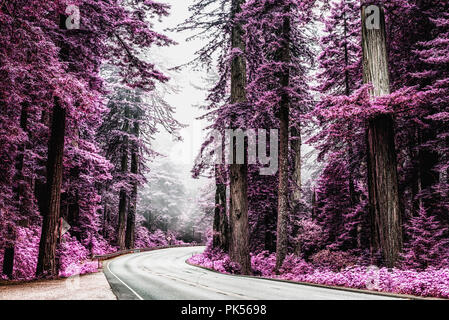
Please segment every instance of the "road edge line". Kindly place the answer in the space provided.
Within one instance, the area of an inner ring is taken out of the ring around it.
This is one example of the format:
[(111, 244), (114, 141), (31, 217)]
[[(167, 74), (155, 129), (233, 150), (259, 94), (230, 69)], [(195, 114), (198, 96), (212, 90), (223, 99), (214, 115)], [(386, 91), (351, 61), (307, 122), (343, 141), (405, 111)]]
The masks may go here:
[(138, 299), (143, 301), (144, 299), (134, 290), (123, 281), (116, 275), (113, 273), (109, 266), (109, 265), (111, 261), (108, 261), (106, 267), (109, 272), (110, 273), (126, 287), (135, 295)]
[(423, 297), (384, 292), (366, 290), (354, 288), (343, 287), (312, 283), (295, 281), (283, 279), (270, 278), (255, 276), (247, 275), (231, 274), (223, 273), (213, 269), (202, 266), (196, 265), (187, 261), (188, 259), (184, 262), (191, 266), (199, 268), (223, 275), (239, 277), (254, 279), (260, 279), (278, 282), (281, 282), (307, 286), (316, 287), (327, 289), (331, 289), (351, 292), (369, 295), (375, 295), (413, 300), (447, 300), (447, 299), (432, 297)]

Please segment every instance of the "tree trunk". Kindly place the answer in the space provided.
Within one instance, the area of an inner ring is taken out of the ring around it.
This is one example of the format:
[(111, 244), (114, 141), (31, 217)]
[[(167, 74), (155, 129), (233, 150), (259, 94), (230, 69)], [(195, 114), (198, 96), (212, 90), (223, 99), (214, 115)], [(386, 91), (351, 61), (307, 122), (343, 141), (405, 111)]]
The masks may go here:
[[(348, 39), (347, 32), (348, 31), (347, 22), (346, 11), (343, 15), (344, 19), (344, 38), (345, 40), (344, 45), (345, 73), (345, 95), (349, 97), (351, 93), (350, 82), (350, 77), (348, 69), (349, 65)], [(348, 174), (349, 196), (352, 209), (357, 202), (357, 195), (356, 195), (354, 179), (352, 174), (352, 170), (351, 166), (353, 159), (353, 146), (351, 140), (348, 143), (348, 159), (349, 167)], [(353, 132), (352, 123), (348, 123), (348, 132)]]
[[(24, 178), (23, 173), (24, 157), (25, 147), (25, 143), (22, 143), (18, 149), (19, 153), (16, 160), (16, 171), (15, 182), (17, 185), (15, 188), (16, 199), (18, 207), (20, 213), (22, 208), (21, 202), (21, 198), (24, 193), (24, 186), (22, 182)], [(15, 234), (14, 239), (10, 246), (7, 246), (4, 251), (3, 266), (3, 274), (11, 279), (13, 274), (14, 263), (15, 249)], [(27, 103), (23, 103), (22, 107), (20, 119), (20, 127), (25, 133), (27, 130), (28, 108)]]
[[(133, 249), (135, 246), (135, 222), (136, 218), (137, 198), (138, 182), (134, 180), (133, 183), (130, 199), (128, 212), (126, 234), (126, 247), (129, 249)], [(131, 167), (131, 173), (137, 177), (138, 171), (138, 162), (139, 160), (138, 155), (139, 149), (136, 141), (132, 142)], [(135, 118), (136, 120), (133, 129), (133, 133), (136, 140), (139, 136), (139, 131), (138, 116), (136, 111)]]
[(226, 210), (226, 184), (223, 177), (223, 171), (220, 165), (216, 165), (215, 168), (216, 192), (215, 197), (215, 206), (213, 228), (213, 247), (218, 248), (226, 252), (229, 250), (229, 231), (227, 215)]
[[(247, 164), (236, 164), (236, 147), (234, 142), (233, 144), (234, 148), (233, 152), (234, 158), (230, 167), (230, 244), (229, 252), (231, 260), (240, 264), (242, 274), (251, 274), (249, 243), (248, 209), (247, 182)], [(231, 65), (231, 104), (247, 103), (246, 90), (246, 62), (244, 56), (240, 55), (233, 58)], [(242, 37), (244, 32), (240, 23), (235, 23), (232, 28), (232, 48), (237, 48), (245, 53), (245, 44)], [(241, 7), (245, 0), (232, 0), (232, 8), (231, 16), (234, 18), (241, 11)]]
[[(428, 195), (422, 198), (421, 202), (423, 206), (429, 214), (432, 214), (433, 209), (435, 208), (435, 204), (436, 200), (431, 188), (433, 186), (439, 182), (439, 173), (435, 169), (440, 160), (438, 152), (433, 151), (429, 148), (425, 148), (421, 147), (418, 153), (419, 166), (420, 188), (421, 191), (428, 190)], [(422, 144), (436, 139), (434, 132), (434, 127), (433, 129), (429, 123), (429, 129), (425, 129), (419, 130), (419, 143)], [(423, 120), (423, 122), (428, 122), (428, 120)]]
[[(117, 243), (121, 251), (126, 248), (126, 221), (127, 217), (128, 197), (126, 190), (123, 188), (120, 190), (119, 199), (118, 226)], [(127, 135), (129, 130), (129, 124), (128, 120), (129, 116), (129, 109), (127, 105), (125, 108), (125, 121), (123, 130), (125, 135), (123, 139), (121, 165), (121, 171), (125, 176), (128, 171), (128, 157), (129, 149), (128, 151), (129, 140)]]
[(318, 209), (317, 206), (316, 196), (316, 192), (315, 188), (313, 188), (312, 193), (312, 197), (311, 201), (312, 211), (311, 216), (312, 220), (316, 219), (318, 215), (317, 210)]
[(293, 180), (295, 184), (294, 186), (294, 190), (292, 194), (292, 198), (294, 205), (298, 205), (301, 199), (301, 147), (302, 143), (301, 138), (301, 134), (297, 128), (293, 127), (291, 131), (291, 136), (297, 139), (292, 142), (291, 147), (293, 152), (294, 160), (294, 167)]
[(60, 205), (62, 181), (64, 145), (66, 117), (66, 110), (62, 108), (58, 97), (55, 97), (55, 103), (53, 111), (51, 126), (51, 133), (48, 145), (47, 176), (44, 211), (42, 213), (43, 217), (43, 221), (36, 274), (37, 277), (53, 277), (57, 276), (56, 254), (56, 250), (58, 235), (58, 222), (60, 214)]
[[(368, 180), (371, 221), (374, 222), (372, 234), (375, 237), (372, 242), (373, 249), (376, 250), (378, 244), (382, 251), (385, 262), (388, 267), (393, 267), (399, 256), (402, 246), (402, 220), (399, 199), (396, 154), (394, 139), (394, 121), (392, 115), (380, 115), (368, 121), (367, 137), (368, 149)], [(366, 6), (362, 6), (362, 36), (363, 58), (363, 82), (373, 84), (372, 96), (377, 97), (390, 94), (385, 28), (385, 21), (383, 8), (379, 6), (380, 16), (379, 29), (368, 29), (366, 25)]]
[[(283, 92), (280, 103), (279, 118), (280, 123), (279, 142), (279, 179), (278, 202), (277, 240), (276, 245), (276, 270), (279, 270), (283, 263), (287, 253), (288, 237), (287, 223), (289, 215), (289, 208), (288, 197), (289, 191), (288, 184), (289, 180), (288, 173), (288, 167), (289, 117), (289, 110), (290, 98), (288, 92)], [(290, 61), (290, 17), (284, 17), (281, 35), (283, 39), (283, 45), (279, 53), (280, 61), (287, 65)], [(289, 70), (284, 70), (280, 77), (280, 83), (282, 88), (289, 87)], [(289, 7), (287, 5), (285, 12), (288, 16)]]

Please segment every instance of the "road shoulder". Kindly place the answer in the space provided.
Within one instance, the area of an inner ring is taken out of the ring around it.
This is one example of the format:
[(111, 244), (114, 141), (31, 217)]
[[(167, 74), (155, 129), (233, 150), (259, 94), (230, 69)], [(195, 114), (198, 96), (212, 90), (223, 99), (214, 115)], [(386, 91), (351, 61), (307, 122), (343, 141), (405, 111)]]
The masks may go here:
[(68, 278), (52, 280), (40, 280), (28, 282), (2, 284), (0, 287), (0, 300), (117, 300), (103, 272), (99, 272), (78, 276), (73, 276)]

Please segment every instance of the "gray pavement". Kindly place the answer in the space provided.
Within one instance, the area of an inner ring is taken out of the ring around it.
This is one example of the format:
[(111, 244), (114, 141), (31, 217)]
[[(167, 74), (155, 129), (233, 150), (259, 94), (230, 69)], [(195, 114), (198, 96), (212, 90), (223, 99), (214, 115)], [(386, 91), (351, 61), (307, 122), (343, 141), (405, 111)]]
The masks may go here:
[(395, 299), (392, 297), (317, 287), (255, 278), (239, 277), (217, 273), (186, 264), (185, 260), (191, 256), (203, 251), (205, 247), (187, 247), (185, 248), (173, 248), (122, 256), (108, 262), (104, 267), (104, 271), (114, 293), (118, 299), (129, 300), (368, 300)]

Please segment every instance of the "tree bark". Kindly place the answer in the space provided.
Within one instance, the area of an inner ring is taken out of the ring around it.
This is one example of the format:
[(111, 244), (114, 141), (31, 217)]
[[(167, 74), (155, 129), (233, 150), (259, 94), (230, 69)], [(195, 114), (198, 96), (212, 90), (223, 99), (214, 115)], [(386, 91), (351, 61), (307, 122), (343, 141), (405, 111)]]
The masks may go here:
[[(423, 206), (429, 214), (432, 214), (432, 211), (435, 207), (435, 202), (436, 200), (432, 191), (431, 192), (431, 187), (439, 182), (439, 173), (434, 169), (439, 162), (440, 158), (438, 152), (433, 151), (429, 148), (425, 148), (421, 147), (418, 153), (419, 167), (419, 176), (420, 190), (427, 190), (429, 193), (429, 195), (422, 197), (421, 202)], [(420, 144), (425, 143), (436, 139), (435, 134), (434, 128), (429, 125), (429, 129), (422, 129), (418, 131)], [(427, 120), (423, 120), (423, 122), (428, 122)]]
[[(344, 23), (344, 38), (345, 40), (344, 45), (345, 73), (345, 95), (349, 97), (351, 93), (350, 81), (350, 77), (348, 69), (349, 65), (349, 58), (348, 41), (349, 41), (347, 33), (348, 30), (346, 13), (345, 11), (343, 15)], [(353, 159), (353, 146), (351, 140), (348, 143), (348, 159), (349, 167), (348, 174), (349, 196), (351, 202), (351, 206), (354, 207), (357, 202), (357, 195), (356, 195), (354, 179), (352, 174), (352, 170), (351, 166)], [(352, 127), (352, 123), (348, 123), (348, 132), (352, 132), (353, 128)]]
[[(235, 164), (235, 159), (232, 159), (232, 163), (230, 166), (230, 241), (229, 255), (231, 260), (240, 264), (242, 274), (250, 274), (251, 270), (249, 246), (248, 204), (247, 187), (247, 164)], [(246, 90), (246, 61), (244, 56), (240, 55), (233, 58), (231, 65), (231, 104), (243, 103), (247, 103)], [(237, 48), (245, 53), (245, 44), (243, 40), (243, 34), (244, 32), (240, 23), (234, 23), (231, 36), (232, 48)], [(235, 18), (238, 13), (241, 12), (241, 7), (245, 0), (232, 0), (231, 17)], [(233, 143), (234, 149), (233, 154), (236, 159), (236, 150), (235, 143)]]
[[(288, 184), (289, 180), (288, 175), (288, 169), (289, 119), (289, 110), (290, 98), (288, 93), (284, 91), (281, 98), (279, 114), (280, 127), (279, 134), (279, 179), (278, 202), (277, 240), (276, 245), (276, 271), (282, 266), (287, 253), (288, 239), (287, 223), (289, 215), (289, 206), (288, 199), (289, 191)], [(290, 61), (290, 18), (284, 16), (281, 34), (283, 41), (283, 45), (279, 53), (280, 61), (287, 65)], [(284, 89), (289, 86), (289, 70), (285, 69), (279, 77), (281, 86)], [(288, 16), (289, 7), (287, 5), (285, 12)]]
[[(121, 251), (126, 248), (126, 228), (127, 224), (126, 222), (127, 218), (128, 196), (125, 188), (121, 188), (119, 196), (118, 226), (117, 243)], [(124, 133), (123, 144), (121, 148), (122, 155), (121, 162), (121, 171), (125, 176), (128, 171), (128, 166), (129, 158), (128, 160), (129, 149), (128, 151), (129, 144), (129, 140), (127, 135), (129, 130), (129, 108), (127, 105), (125, 108), (125, 119), (123, 131)]]
[(317, 212), (318, 211), (316, 197), (316, 191), (314, 187), (312, 191), (312, 196), (311, 203), (312, 211), (311, 216), (312, 220), (316, 219), (318, 215)]
[(37, 277), (57, 277), (56, 250), (58, 235), (58, 222), (60, 214), (60, 207), (62, 180), (64, 144), (66, 117), (66, 110), (62, 108), (58, 97), (55, 97), (51, 126), (51, 133), (48, 145), (47, 176), (44, 211), (42, 213), (43, 217), (43, 221), (36, 274)]
[[(372, 246), (375, 251), (379, 245), (385, 262), (388, 267), (393, 267), (399, 257), (402, 246), (402, 220), (399, 200), (396, 153), (394, 139), (394, 121), (392, 115), (380, 115), (368, 121), (367, 137), (368, 149), (368, 179), (370, 212), (372, 224)], [(362, 37), (363, 59), (363, 82), (373, 84), (372, 96), (377, 97), (390, 94), (389, 84), (388, 61), (386, 42), (384, 9), (379, 5), (380, 17), (379, 29), (368, 29), (366, 25), (366, 6), (362, 6)]]
[[(132, 185), (132, 189), (129, 202), (126, 233), (126, 248), (131, 249), (135, 248), (135, 225), (137, 204), (137, 200), (138, 182), (134, 180)], [(138, 164), (139, 159), (138, 154), (139, 150), (138, 148), (137, 141), (132, 142), (131, 163), (131, 173), (135, 176), (137, 176), (139, 167)], [(135, 139), (139, 138), (139, 134), (138, 111), (135, 114), (135, 121), (133, 129), (133, 134)]]
[(297, 129), (294, 126), (291, 131), (291, 136), (297, 139), (293, 140), (291, 146), (294, 158), (294, 167), (293, 180), (295, 184), (294, 186), (294, 190), (292, 194), (292, 198), (294, 205), (298, 205), (301, 199), (301, 171), (302, 167), (301, 158), (301, 148), (302, 144), (301, 137), (301, 132)]
[(216, 165), (215, 168), (216, 192), (215, 197), (215, 206), (213, 228), (213, 247), (220, 249), (226, 252), (229, 250), (229, 231), (227, 215), (226, 210), (226, 184), (223, 177), (223, 171), (220, 165)]

